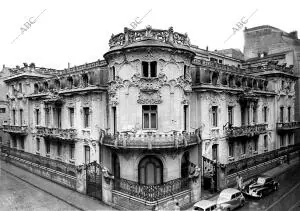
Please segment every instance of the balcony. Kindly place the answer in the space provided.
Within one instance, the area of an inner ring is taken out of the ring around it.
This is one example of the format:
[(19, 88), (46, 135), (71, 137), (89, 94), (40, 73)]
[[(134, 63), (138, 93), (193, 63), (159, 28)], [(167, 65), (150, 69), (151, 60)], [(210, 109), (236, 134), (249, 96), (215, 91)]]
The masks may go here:
[(172, 133), (174, 134), (159, 133), (161, 134), (149, 132), (148, 134), (138, 134), (130, 133), (132, 134), (127, 133), (121, 134), (119, 133), (114, 135), (108, 134), (104, 135), (102, 142), (103, 145), (116, 148), (131, 149), (155, 149), (182, 148), (200, 143), (200, 137), (195, 133)]
[(290, 130), (294, 130), (300, 128), (300, 122), (279, 122), (281, 123), (277, 123), (276, 126), (278, 132), (281, 132)]
[(71, 141), (75, 139), (77, 135), (77, 133), (76, 129), (70, 129), (52, 128), (40, 126), (36, 126), (37, 132), (37, 134), (41, 136), (50, 138), (54, 139), (58, 139), (62, 140)]
[(28, 126), (24, 126), (8, 125), (3, 125), (3, 131), (9, 133), (21, 135), (27, 135), (28, 133)]
[(267, 124), (257, 124), (255, 125), (248, 125), (237, 127), (226, 128), (226, 134), (228, 138), (233, 138), (246, 136), (250, 137), (251, 136), (255, 136), (264, 133), (268, 132), (267, 131)]

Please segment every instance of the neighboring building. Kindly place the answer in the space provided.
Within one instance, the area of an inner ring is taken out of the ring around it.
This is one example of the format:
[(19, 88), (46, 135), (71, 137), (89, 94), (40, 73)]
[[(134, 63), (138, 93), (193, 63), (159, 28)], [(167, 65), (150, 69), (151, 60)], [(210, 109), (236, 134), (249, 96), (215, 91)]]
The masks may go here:
[[(295, 31), (288, 33), (280, 29), (266, 25), (245, 29), (244, 34), (245, 41), (244, 50), (245, 60), (247, 65), (250, 64), (254, 66), (266, 64), (267, 62), (272, 60), (277, 61), (279, 65), (290, 67), (292, 64), (293, 68), (293, 73), (298, 76), (300, 76), (300, 41), (298, 37), (297, 31)], [(299, 77), (295, 86), (296, 96), (294, 107), (294, 116), (295, 120), (300, 121), (300, 80)], [(300, 139), (300, 130), (295, 134), (297, 134), (296, 139), (298, 142)]]
[(100, 199), (106, 203), (133, 209), (151, 209), (156, 205), (165, 206), (170, 200), (177, 199), (181, 206), (200, 200), (201, 195), (201, 184), (207, 189), (213, 179), (217, 188), (222, 189), (235, 183), (235, 177), (238, 172), (246, 179), (276, 165), (278, 160), (288, 153), (294, 156), (296, 150), (294, 132), (300, 125), (294, 119), (295, 84), (297, 79), (293, 66), (282, 65), (283, 54), (279, 53), (266, 60), (268, 56), (244, 60), (241, 52), (235, 49), (212, 51), (201, 49), (191, 44), (187, 35), (174, 32), (172, 27), (166, 30), (148, 28), (136, 31), (125, 28), (124, 32), (112, 36), (109, 42), (110, 50), (104, 55), (105, 61), (98, 61), (62, 70), (39, 68), (33, 64), (8, 69), (10, 75), (3, 79), (9, 89), (7, 98), (9, 107), (10, 121), (3, 125), (3, 130), (11, 135), (9, 153), (11, 162), (35, 173), (78, 191)]

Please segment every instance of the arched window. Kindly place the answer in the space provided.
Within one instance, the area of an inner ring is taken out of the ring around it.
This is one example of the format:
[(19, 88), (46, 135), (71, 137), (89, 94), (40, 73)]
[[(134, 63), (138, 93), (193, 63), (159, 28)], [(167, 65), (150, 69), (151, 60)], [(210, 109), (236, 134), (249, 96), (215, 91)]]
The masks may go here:
[(37, 94), (39, 90), (39, 88), (38, 84), (34, 84), (34, 93)]
[(147, 156), (141, 160), (138, 167), (139, 182), (140, 184), (151, 185), (161, 184), (163, 181), (163, 166), (162, 162), (158, 158), (151, 156)]
[(181, 161), (181, 178), (185, 178), (188, 177), (189, 171), (189, 153), (187, 150), (183, 155)]

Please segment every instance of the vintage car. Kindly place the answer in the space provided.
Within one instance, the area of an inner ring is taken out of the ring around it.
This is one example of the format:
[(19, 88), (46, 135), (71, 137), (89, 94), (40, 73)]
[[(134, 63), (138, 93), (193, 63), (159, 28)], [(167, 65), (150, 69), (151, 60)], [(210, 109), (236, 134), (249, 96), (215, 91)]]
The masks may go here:
[(228, 188), (221, 191), (221, 192), (217, 200), (217, 207), (222, 209), (223, 210), (229, 211), (235, 209), (235, 208), (244, 206), (245, 202), (245, 199), (241, 191), (238, 190), (233, 188)]
[(202, 200), (194, 204), (193, 209), (193, 210), (204, 211), (218, 211), (216, 201), (204, 200)]
[(273, 191), (275, 191), (279, 189), (279, 183), (273, 180), (274, 179), (268, 176), (259, 176), (259, 177), (253, 180), (243, 188), (243, 193), (249, 196), (260, 198), (269, 193)]

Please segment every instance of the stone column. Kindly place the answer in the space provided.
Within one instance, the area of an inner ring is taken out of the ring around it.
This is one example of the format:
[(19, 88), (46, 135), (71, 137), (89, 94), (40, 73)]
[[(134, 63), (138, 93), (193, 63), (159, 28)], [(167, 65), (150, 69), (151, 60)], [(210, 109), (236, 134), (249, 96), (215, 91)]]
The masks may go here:
[(77, 171), (76, 178), (76, 190), (81, 193), (86, 194), (86, 170), (83, 169), (83, 165), (82, 167), (77, 167), (80, 168), (80, 169), (81, 170)]
[(191, 192), (191, 200), (192, 202), (196, 202), (200, 200), (201, 198), (201, 172), (198, 178), (192, 178), (190, 182)]
[(103, 175), (102, 178), (102, 200), (104, 203), (111, 204), (113, 203), (112, 198), (113, 182), (113, 180), (108, 178), (105, 178)]

